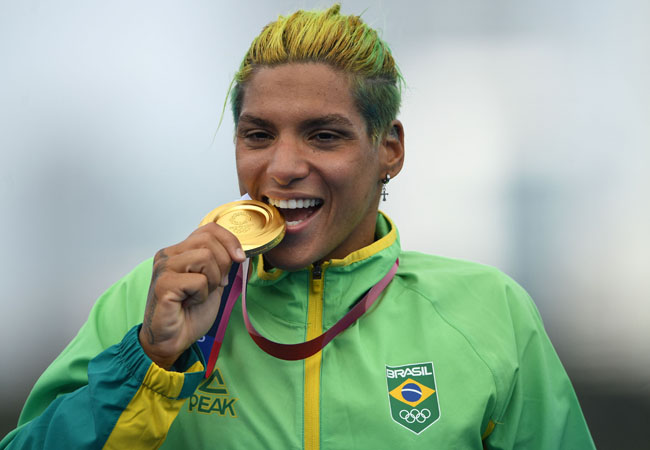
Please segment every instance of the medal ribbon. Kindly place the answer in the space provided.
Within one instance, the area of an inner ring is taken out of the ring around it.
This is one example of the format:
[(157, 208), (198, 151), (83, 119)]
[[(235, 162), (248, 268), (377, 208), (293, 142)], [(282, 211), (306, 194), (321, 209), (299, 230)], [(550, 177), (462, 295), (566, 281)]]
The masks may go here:
[(356, 305), (333, 326), (324, 333), (317, 337), (306, 342), (294, 344), (284, 344), (272, 341), (264, 337), (254, 328), (249, 318), (246, 305), (246, 291), (249, 262), (247, 258), (239, 269), (233, 285), (227, 299), (224, 311), (219, 324), (209, 358), (205, 377), (208, 378), (212, 372), (216, 363), (232, 308), (240, 293), (242, 294), (242, 314), (248, 333), (258, 346), (267, 353), (277, 358), (285, 360), (298, 360), (307, 358), (317, 353), (335, 337), (362, 316), (374, 303), (393, 278), (398, 268), (399, 260), (397, 259), (387, 274), (375, 285), (369, 291)]

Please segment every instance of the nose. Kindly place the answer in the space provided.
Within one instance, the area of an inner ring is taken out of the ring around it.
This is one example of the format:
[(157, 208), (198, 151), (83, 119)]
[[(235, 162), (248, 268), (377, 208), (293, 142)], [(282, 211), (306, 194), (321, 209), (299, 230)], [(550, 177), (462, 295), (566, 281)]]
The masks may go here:
[(288, 138), (281, 138), (274, 147), (267, 168), (267, 173), (279, 186), (288, 186), (297, 181), (305, 178), (309, 173), (309, 165), (303, 152), (300, 147), (300, 143), (296, 139)]

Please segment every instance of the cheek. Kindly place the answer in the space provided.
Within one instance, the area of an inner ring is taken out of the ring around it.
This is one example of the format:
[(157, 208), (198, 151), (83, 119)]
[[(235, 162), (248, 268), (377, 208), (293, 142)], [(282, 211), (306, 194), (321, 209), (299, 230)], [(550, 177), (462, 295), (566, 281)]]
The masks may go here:
[(368, 199), (374, 196), (376, 165), (376, 161), (372, 158), (358, 158), (360, 159), (350, 160), (330, 166), (327, 182), (338, 201), (343, 200), (343, 204), (348, 206), (338, 205), (346, 210), (349, 208), (359, 208), (364, 209), (365, 204)]
[(356, 158), (340, 162), (332, 172), (334, 177), (340, 182), (350, 186), (354, 189), (363, 191), (367, 190), (374, 179), (378, 170), (378, 161), (374, 154), (363, 154)]
[(249, 192), (251, 189), (256, 177), (258, 177), (262, 165), (260, 159), (250, 155), (246, 155), (236, 149), (236, 170), (240, 188)]

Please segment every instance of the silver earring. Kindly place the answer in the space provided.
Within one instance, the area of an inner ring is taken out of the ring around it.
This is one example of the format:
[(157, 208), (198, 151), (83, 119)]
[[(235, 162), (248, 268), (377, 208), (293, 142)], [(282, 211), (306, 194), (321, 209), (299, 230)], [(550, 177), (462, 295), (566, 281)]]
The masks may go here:
[(389, 183), (390, 179), (390, 175), (387, 173), (385, 177), (381, 181), (383, 184), (381, 195), (383, 201), (386, 201), (386, 196), (388, 196), (389, 195), (387, 191), (386, 185)]

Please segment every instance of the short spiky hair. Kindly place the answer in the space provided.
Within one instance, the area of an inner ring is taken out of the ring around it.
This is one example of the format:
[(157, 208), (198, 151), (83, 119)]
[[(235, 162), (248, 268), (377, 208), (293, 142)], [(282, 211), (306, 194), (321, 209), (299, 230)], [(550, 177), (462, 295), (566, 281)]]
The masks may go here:
[(366, 120), (368, 135), (377, 140), (389, 130), (390, 122), (396, 118), (400, 106), (402, 77), (386, 43), (381, 40), (376, 31), (361, 21), (360, 17), (340, 15), (340, 4), (336, 4), (325, 11), (297, 11), (288, 17), (280, 16), (278, 20), (267, 25), (253, 41), (234, 79), (231, 102), (235, 124), (237, 125), (242, 106), (246, 83), (257, 68), (295, 62), (322, 62), (352, 76), (353, 84), (352, 93), (360, 113)]

